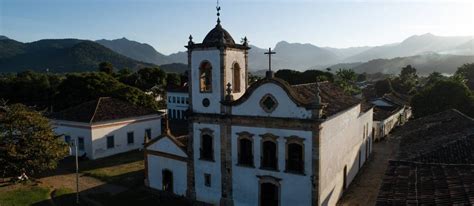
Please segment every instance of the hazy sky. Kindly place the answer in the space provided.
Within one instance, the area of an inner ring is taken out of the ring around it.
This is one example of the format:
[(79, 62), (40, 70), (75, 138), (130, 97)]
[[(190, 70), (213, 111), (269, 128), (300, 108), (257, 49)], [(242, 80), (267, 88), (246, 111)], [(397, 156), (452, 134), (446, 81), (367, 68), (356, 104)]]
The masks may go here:
[[(375, 45), (398, 42), (414, 34), (431, 33), (444, 36), (463, 35), (474, 35), (474, 0), (323, 0), (220, 0), (222, 26), (229, 31), (237, 42), (246, 35), (251, 43), (260, 47), (273, 47), (278, 41), (285, 40), (291, 42), (310, 43), (320, 46), (343, 47)], [(48, 38), (113, 39), (122, 37), (150, 44), (163, 53), (168, 54), (183, 50), (191, 33), (196, 42), (201, 42), (207, 32), (216, 25), (216, 0), (0, 0), (0, 34), (20, 41), (27, 42)]]

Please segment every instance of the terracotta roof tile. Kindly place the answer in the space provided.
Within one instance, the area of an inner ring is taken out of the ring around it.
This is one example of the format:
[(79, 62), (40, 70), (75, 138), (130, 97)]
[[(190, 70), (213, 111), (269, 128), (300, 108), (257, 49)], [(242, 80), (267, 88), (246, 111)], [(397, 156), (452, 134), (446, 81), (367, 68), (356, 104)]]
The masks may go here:
[(125, 101), (120, 100), (115, 98), (106, 97), (102, 97), (95, 100), (89, 101), (54, 114), (52, 116), (53, 119), (90, 123), (121, 119), (142, 116), (154, 114), (158, 114), (160, 113), (151, 109), (134, 105)]

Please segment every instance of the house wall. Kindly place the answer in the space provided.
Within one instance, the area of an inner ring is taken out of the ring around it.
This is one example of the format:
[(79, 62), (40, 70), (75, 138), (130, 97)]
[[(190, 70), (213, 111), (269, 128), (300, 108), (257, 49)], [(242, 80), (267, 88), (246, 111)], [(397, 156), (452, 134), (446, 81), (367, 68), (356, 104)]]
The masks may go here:
[[(189, 93), (185, 92), (167, 92), (167, 110), (168, 118), (173, 119), (184, 119), (185, 117), (185, 111), (188, 110), (189, 106), (189, 102), (188, 97), (189, 99)], [(179, 97), (180, 101), (177, 101)]]
[[(89, 155), (92, 154), (92, 136), (91, 129), (87, 127), (89, 125), (74, 122), (60, 121), (54, 121), (53, 119), (52, 123), (54, 132), (58, 135), (62, 135), (62, 139), (65, 140), (64, 136), (68, 135), (71, 136), (71, 141), (74, 141), (75, 138), (82, 137), (84, 138), (84, 151), (78, 151), (78, 155), (81, 156), (85, 153), (87, 154), (88, 158), (92, 158), (93, 157)], [(75, 154), (75, 147), (71, 147), (71, 154)]]
[(404, 109), (401, 109), (395, 113), (384, 120), (380, 121), (374, 121), (373, 126), (375, 132), (374, 137), (375, 140), (378, 140), (384, 137), (392, 131), (397, 125), (401, 124), (400, 119), (401, 118), (402, 118), (404, 113)]
[[(311, 159), (312, 131), (306, 131), (279, 129), (275, 129), (252, 127), (232, 126), (231, 145), (232, 143), (232, 177), (234, 205), (259, 205), (259, 178), (256, 176), (263, 176), (267, 175), (282, 179), (280, 182), (281, 201), (280, 205), (311, 205), (311, 187), (312, 163)], [(285, 168), (286, 139), (284, 138), (293, 135), (304, 138), (304, 175), (284, 172)], [(261, 139), (260, 134), (270, 133), (278, 136), (278, 168), (279, 172), (259, 169), (260, 165), (261, 149)], [(254, 134), (253, 139), (254, 164), (256, 168), (237, 166), (238, 160), (237, 143), (238, 133), (244, 131)]]
[[(197, 122), (193, 123), (193, 133), (194, 169), (195, 181), (196, 199), (202, 201), (209, 203), (215, 204), (219, 204), (221, 196), (222, 189), (221, 180), (221, 157), (220, 153), (221, 149), (220, 136), (220, 126), (217, 124), (205, 124)], [(214, 161), (200, 160), (201, 136), (201, 129), (207, 128), (213, 131), (213, 139)], [(211, 174), (211, 187), (205, 186), (204, 177), (205, 174)]]
[[(232, 114), (237, 115), (255, 116), (278, 117), (295, 118), (306, 119), (311, 118), (311, 111), (306, 109), (302, 107), (298, 107), (289, 97), (287, 93), (280, 86), (273, 83), (268, 83), (258, 87), (246, 101), (239, 105), (232, 107)], [(274, 96), (278, 103), (277, 107), (273, 112), (269, 113), (262, 109), (260, 102), (265, 95), (270, 93)]]
[[(339, 113), (329, 118), (321, 124), (320, 139), (320, 165), (319, 188), (320, 194), (319, 201), (320, 205), (335, 205), (341, 196), (343, 191), (344, 173), (344, 167), (347, 166), (346, 186), (348, 186), (359, 170), (359, 160), (361, 165), (366, 161), (366, 146), (372, 143), (371, 136), (371, 129), (368, 129), (368, 136), (364, 138), (364, 126), (372, 128), (373, 111), (371, 109), (365, 113), (360, 113), (360, 104), (345, 111)], [(371, 153), (371, 147), (368, 147), (367, 153)]]
[[(118, 121), (113, 122), (101, 123), (99, 125), (94, 125), (92, 131), (92, 159), (95, 159), (104, 157), (129, 151), (136, 149), (143, 148), (145, 133), (145, 129), (151, 129), (152, 138), (157, 136), (161, 134), (161, 119), (156, 116), (151, 117), (144, 117), (131, 120), (126, 120), (124, 124), (114, 124)], [(111, 135), (115, 136), (114, 137), (114, 148), (107, 148), (107, 136)], [(127, 144), (127, 132), (134, 132), (134, 144)]]

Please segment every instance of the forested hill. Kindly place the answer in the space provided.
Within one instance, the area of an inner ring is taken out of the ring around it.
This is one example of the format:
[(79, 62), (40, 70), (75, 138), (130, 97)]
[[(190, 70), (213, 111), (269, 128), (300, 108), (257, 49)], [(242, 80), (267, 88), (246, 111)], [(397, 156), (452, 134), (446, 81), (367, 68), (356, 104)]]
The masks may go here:
[(18, 72), (26, 70), (60, 72), (69, 72), (90, 71), (97, 70), (98, 63), (105, 62), (109, 62), (113, 64), (116, 69), (128, 68), (134, 70), (145, 67), (154, 67), (155, 65), (134, 60), (119, 54), (93, 41), (73, 39), (65, 39), (43, 40), (27, 43), (23, 43), (13, 40), (4, 38), (0, 40), (0, 72)]

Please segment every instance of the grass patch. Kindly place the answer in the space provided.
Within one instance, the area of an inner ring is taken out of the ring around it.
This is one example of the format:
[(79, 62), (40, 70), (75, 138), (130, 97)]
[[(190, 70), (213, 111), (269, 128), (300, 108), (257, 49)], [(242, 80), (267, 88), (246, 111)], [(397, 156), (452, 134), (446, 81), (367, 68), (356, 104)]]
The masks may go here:
[(9, 191), (5, 191), (0, 193), (0, 205), (3, 206), (16, 206), (31, 205), (35, 203), (41, 202), (49, 199), (49, 197), (50, 189), (42, 187), (36, 186), (21, 186), (19, 187)]
[(89, 176), (94, 177), (106, 182), (118, 184), (130, 187), (139, 185), (143, 184), (143, 180), (144, 176), (143, 172), (144, 168), (144, 163), (143, 158), (144, 156), (142, 151), (133, 151), (108, 157), (96, 160), (87, 161), (80, 163), (81, 172)]

